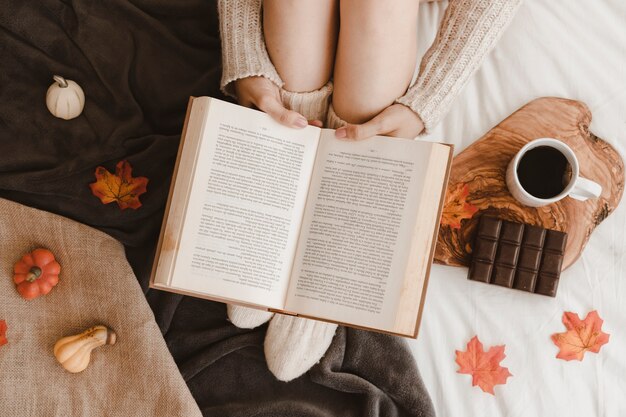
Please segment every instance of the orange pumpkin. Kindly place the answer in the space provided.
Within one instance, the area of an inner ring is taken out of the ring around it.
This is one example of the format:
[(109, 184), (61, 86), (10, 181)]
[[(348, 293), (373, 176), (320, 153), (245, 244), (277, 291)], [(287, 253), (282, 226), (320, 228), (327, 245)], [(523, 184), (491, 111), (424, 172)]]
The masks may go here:
[(56, 261), (53, 253), (46, 249), (38, 248), (24, 255), (14, 266), (14, 274), (13, 278), (17, 291), (24, 299), (28, 300), (36, 298), (41, 295), (47, 295), (59, 281), (59, 275), (61, 268), (60, 264)]

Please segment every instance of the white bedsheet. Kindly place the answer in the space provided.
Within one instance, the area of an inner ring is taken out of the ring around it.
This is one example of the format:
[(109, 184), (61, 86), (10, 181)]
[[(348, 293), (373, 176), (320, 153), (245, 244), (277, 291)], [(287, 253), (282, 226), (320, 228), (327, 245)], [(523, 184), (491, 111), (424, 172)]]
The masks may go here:
[[(468, 281), (466, 268), (433, 266), (419, 338), (410, 344), (439, 416), (612, 416), (626, 416), (626, 201), (593, 233), (581, 259), (562, 274), (557, 298), (553, 299)], [(445, 141), (455, 144), (458, 153), (522, 105), (539, 96), (558, 96), (580, 100), (588, 104), (593, 114), (592, 131), (612, 144), (622, 155), (626, 155), (626, 0), (527, 0), (497, 46), (456, 101), (450, 113), (428, 139)], [(557, 348), (549, 338), (552, 333), (565, 331), (560, 319), (564, 311), (578, 312), (582, 317), (595, 308), (605, 321), (603, 329), (612, 336), (598, 354), (588, 353), (582, 362), (556, 360)], [(507, 357), (502, 362), (513, 375), (506, 385), (496, 386), (495, 397), (471, 386), (471, 376), (456, 373), (455, 349), (465, 350), (465, 343), (476, 334), (485, 346), (505, 344)], [(431, 42), (447, 4), (422, 5), (419, 18), (419, 40), (423, 51)]]

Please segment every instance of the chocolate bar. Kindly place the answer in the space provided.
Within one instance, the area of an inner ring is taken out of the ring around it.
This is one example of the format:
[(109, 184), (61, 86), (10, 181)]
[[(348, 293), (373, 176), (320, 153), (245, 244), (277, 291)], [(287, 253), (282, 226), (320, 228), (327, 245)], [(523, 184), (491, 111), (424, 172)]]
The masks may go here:
[(468, 275), (468, 279), (502, 286), (554, 297), (556, 295), (567, 239), (567, 233), (546, 229), (537, 226), (512, 222), (489, 216), (482, 216), (479, 223), (473, 248), (472, 260)]

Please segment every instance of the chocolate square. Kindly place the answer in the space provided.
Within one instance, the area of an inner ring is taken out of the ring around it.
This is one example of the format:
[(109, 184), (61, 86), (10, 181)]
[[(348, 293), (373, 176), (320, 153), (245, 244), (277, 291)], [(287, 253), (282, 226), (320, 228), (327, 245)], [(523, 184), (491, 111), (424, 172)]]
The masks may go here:
[(502, 265), (495, 265), (494, 272), (491, 282), (493, 284), (507, 287), (511, 289), (514, 279), (516, 270), (514, 266), (511, 267)]
[(535, 293), (553, 297), (557, 296), (556, 295), (559, 279), (549, 275), (541, 274), (540, 272), (535, 288)]
[(523, 247), (520, 253), (518, 261), (518, 265), (524, 265), (524, 267), (535, 271), (539, 270), (542, 254), (542, 250), (529, 247)]
[(489, 283), (491, 275), (492, 275), (493, 263), (489, 262), (482, 262), (478, 260), (471, 264), (468, 278), (471, 280)]
[(476, 241), (475, 249), (474, 247), (473, 252), (473, 256), (477, 259), (484, 260), (492, 262), (495, 260), (497, 244), (497, 241), (493, 241), (484, 239), (480, 239)]
[(555, 297), (566, 245), (567, 235), (563, 232), (544, 229), (536, 226), (511, 222), (488, 216), (482, 216), (479, 223), (474, 244), (472, 263), (468, 275), (469, 279)]
[(555, 276), (559, 276), (562, 265), (563, 257), (564, 256), (556, 254), (544, 252), (542, 262), (540, 269), (540, 272), (549, 274)]
[(536, 226), (529, 225), (525, 225), (524, 230), (524, 242), (525, 246), (529, 246), (540, 249), (543, 247), (544, 242), (545, 238), (546, 230)]
[(524, 231), (524, 226), (523, 224), (508, 222), (503, 222), (502, 228), (502, 232), (499, 240), (513, 243), (519, 245), (522, 240), (523, 235)]
[(537, 272), (530, 270), (518, 269), (515, 278), (513, 288), (521, 290), (531, 292), (533, 292), (535, 288), (535, 284), (537, 277)]
[(499, 264), (514, 267), (516, 267), (520, 246), (500, 241), (497, 248), (496, 261), (495, 259), (496, 264)]
[(494, 217), (482, 216), (480, 226), (478, 230), (478, 235), (481, 237), (491, 238), (493, 240), (497, 240), (499, 236), (502, 222), (500, 219)]
[(553, 251), (557, 253), (564, 254), (567, 241), (567, 234), (563, 232), (552, 230), (547, 230), (544, 246), (544, 251)]

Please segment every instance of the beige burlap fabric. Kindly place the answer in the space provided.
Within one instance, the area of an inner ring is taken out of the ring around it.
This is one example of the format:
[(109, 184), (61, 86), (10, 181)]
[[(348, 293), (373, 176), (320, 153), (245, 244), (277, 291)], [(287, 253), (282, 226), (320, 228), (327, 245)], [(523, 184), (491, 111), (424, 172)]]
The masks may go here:
[[(8, 344), (0, 347), (0, 416), (72, 417), (101, 416), (202, 416), (181, 376), (168, 350), (148, 305), (126, 259), (122, 245), (106, 234), (65, 218), (0, 199), (0, 320), (6, 320)], [(18, 294), (12, 281), (13, 264), (25, 253), (37, 247), (44, 247), (53, 251), (62, 267), (59, 284), (48, 295), (29, 301), (23, 300)], [(53, 347), (58, 338), (78, 333), (95, 324), (104, 324), (116, 330), (119, 339), (114, 346), (103, 346), (93, 352), (90, 366), (81, 374), (70, 374), (57, 363), (53, 355)]]

